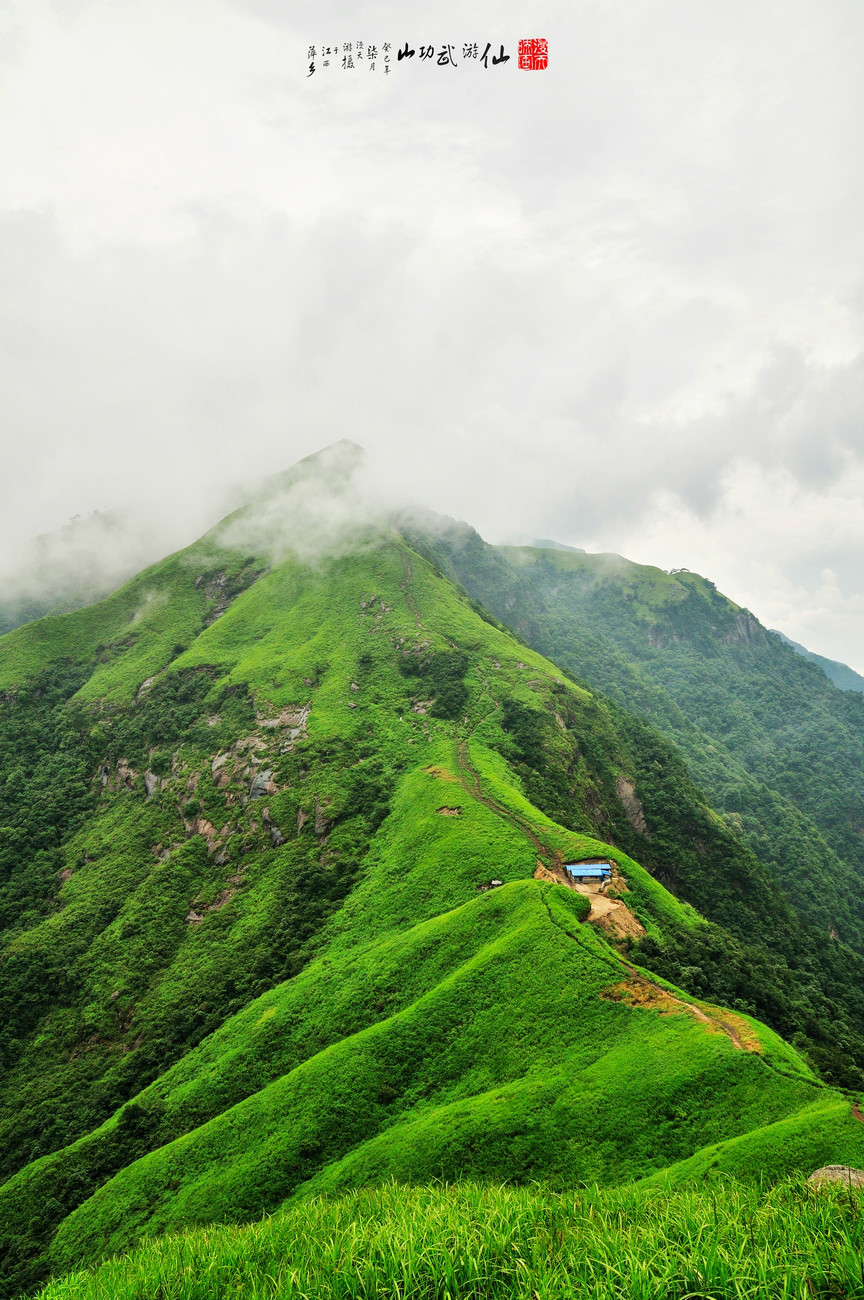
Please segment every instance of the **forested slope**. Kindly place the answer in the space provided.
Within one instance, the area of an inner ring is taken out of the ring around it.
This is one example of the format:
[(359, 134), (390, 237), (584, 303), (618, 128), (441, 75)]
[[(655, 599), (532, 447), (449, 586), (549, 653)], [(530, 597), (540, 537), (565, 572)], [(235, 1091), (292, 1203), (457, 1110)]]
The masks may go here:
[(613, 556), (527, 548), (492, 548), (469, 527), (432, 517), (422, 528), (409, 524), (405, 534), (526, 641), (675, 740), (695, 780), (773, 874), (803, 916), (862, 951), (864, 943), (864, 702), (859, 693), (839, 691), (822, 673), (698, 575), (683, 571), (670, 574)]
[[(0, 639), (0, 823), (2, 827), (4, 1052), (0, 1207), (5, 1295), (162, 1230), (254, 1218), (290, 1199), (385, 1180), (449, 1177), (615, 1183), (656, 1174), (679, 1180), (710, 1167), (752, 1178), (864, 1158), (864, 1129), (837, 1085), (859, 1086), (864, 1014), (827, 959), (797, 951), (802, 927), (767, 870), (707, 803), (672, 746), (648, 725), (573, 681), (482, 613), (398, 534), (373, 529), (337, 553), (309, 559), (232, 549), (219, 529), (91, 608), (29, 624)], [(609, 920), (562, 882), (561, 862), (603, 856), (617, 867)], [(686, 897), (711, 899), (739, 933), (702, 921)], [(824, 1078), (779, 1033), (803, 1046)], [(769, 924), (787, 945), (765, 946)]]

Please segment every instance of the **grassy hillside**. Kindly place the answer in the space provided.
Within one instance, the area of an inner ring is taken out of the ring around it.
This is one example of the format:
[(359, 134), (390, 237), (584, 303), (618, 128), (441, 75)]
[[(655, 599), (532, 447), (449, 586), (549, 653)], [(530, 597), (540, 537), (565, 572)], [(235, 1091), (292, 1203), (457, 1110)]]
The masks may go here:
[(258, 1300), (315, 1296), (327, 1300), (393, 1295), (409, 1300), (440, 1300), (467, 1295), (482, 1300), (558, 1300), (563, 1295), (598, 1300), (681, 1300), (682, 1296), (855, 1297), (862, 1295), (860, 1261), (864, 1243), (860, 1196), (843, 1189), (819, 1194), (791, 1179), (767, 1191), (718, 1180), (710, 1185), (667, 1192), (638, 1189), (552, 1193), (547, 1190), (467, 1184), (404, 1188), (388, 1184), (335, 1199), (310, 1199), (246, 1228), (217, 1228), (147, 1243), (132, 1255), (49, 1285), (44, 1300), (145, 1300), (164, 1294), (183, 1300), (218, 1300), (227, 1295)]
[[(839, 691), (819, 672), (696, 574), (665, 572), (616, 557), (547, 549), (489, 547), (469, 527), (430, 516), (421, 527), (413, 520), (402, 529), (411, 542), (526, 641), (672, 739), (697, 787), (705, 790), (727, 826), (757, 857), (795, 918), (782, 920), (761, 898), (755, 911), (723, 894), (713, 877), (688, 878), (679, 870), (664, 878), (674, 891), (748, 943), (769, 947), (791, 965), (806, 965), (830, 1002), (843, 1004), (861, 1032), (864, 929), (864, 703), (856, 693)], [(815, 1059), (839, 1078), (845, 1069), (827, 1041), (815, 1045)], [(682, 979), (685, 967), (704, 967), (679, 945), (664, 969)], [(864, 1065), (859, 1044), (847, 1038), (842, 1055)], [(647, 815), (648, 830), (663, 832), (664, 817)]]
[(670, 574), (614, 556), (525, 548), (490, 548), (466, 525), (444, 526), (432, 520), (424, 538), (416, 534), (413, 539), (472, 594), (534, 646), (674, 739), (698, 783), (784, 886), (796, 906), (828, 932), (833, 927), (842, 939), (864, 951), (864, 702), (856, 692), (839, 691), (824, 675), (698, 575), (683, 571)]
[[(751, 1014), (761, 1012), (785, 1035), (815, 1033), (825, 994), (802, 972), (746, 940), (761, 914), (794, 928), (794, 919), (760, 864), (705, 802), (672, 749), (655, 732), (579, 685), (492, 622), (398, 535), (371, 530), (338, 553), (303, 562), (262, 550), (228, 551), (220, 530), (144, 573), (100, 605), (22, 627), (0, 640), (0, 859), (2, 874), (4, 1073), (0, 1218), (6, 1296), (156, 1233), (257, 1217), (289, 1200), (373, 1183), (462, 1177), (545, 1182), (555, 1189), (712, 1169), (781, 1175), (836, 1161), (864, 1164), (864, 1124), (793, 1048)], [(745, 916), (740, 943), (667, 891), (662, 881), (713, 881), (717, 896)], [(601, 856), (615, 863), (614, 895), (603, 910), (562, 882), (561, 862)], [(703, 962), (697, 997), (661, 977), (675, 945)], [(857, 1031), (847, 1006), (827, 1022), (837, 1042)]]

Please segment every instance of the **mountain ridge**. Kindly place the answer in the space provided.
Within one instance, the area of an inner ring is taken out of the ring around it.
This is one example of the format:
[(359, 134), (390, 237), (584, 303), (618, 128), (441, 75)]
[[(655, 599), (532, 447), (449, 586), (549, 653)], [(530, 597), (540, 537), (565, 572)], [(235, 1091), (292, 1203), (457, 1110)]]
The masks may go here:
[[(467, 525), (428, 520), (426, 527), (406, 524), (406, 535), (468, 591), (545, 654), (659, 728), (682, 749), (695, 777), (760, 857), (765, 856), (782, 884), (814, 920), (860, 947), (864, 941), (860, 918), (864, 917), (864, 803), (859, 793), (864, 760), (864, 712), (857, 698), (839, 692), (820, 673), (774, 639), (751, 614), (720, 595), (708, 580), (687, 572), (672, 574), (615, 557), (490, 547)], [(787, 863), (793, 852), (803, 856), (807, 874), (790, 872)], [(814, 784), (811, 773), (824, 768), (823, 782)], [(808, 892), (811, 880), (818, 881), (818, 892)]]
[[(247, 1221), (292, 1199), (383, 1180), (451, 1176), (615, 1182), (655, 1176), (674, 1181), (711, 1168), (746, 1176), (864, 1158), (864, 1130), (840, 1089), (825, 1085), (802, 1054), (754, 1016), (752, 1000), (814, 1056), (806, 1019), (827, 1015), (792, 966), (704, 921), (680, 894), (714, 880), (717, 905), (757, 933), (762, 911), (795, 938), (797, 921), (765, 869), (710, 807), (662, 736), (528, 648), (395, 531), (361, 525), (335, 503), (328, 526), (337, 553), (300, 558), (287, 547), (229, 551), (214, 545), (221, 528), (142, 574), (99, 605), (25, 626), (0, 639), (0, 863), (4, 872), (5, 1094), (0, 1224), (6, 1248), (5, 1295), (134, 1245), (143, 1235), (215, 1221)], [(592, 899), (562, 883), (561, 863), (603, 857), (615, 866), (608, 913), (634, 921), (623, 930), (593, 914)], [(677, 950), (699, 956), (706, 979), (739, 982), (731, 1010), (664, 975)], [(316, 476), (309, 466), (282, 482), (296, 511), (287, 536), (306, 529), (295, 486)], [(830, 1026), (836, 1045), (853, 1033), (854, 1008), (840, 1006)], [(279, 511), (266, 511), (261, 536), (270, 541)]]

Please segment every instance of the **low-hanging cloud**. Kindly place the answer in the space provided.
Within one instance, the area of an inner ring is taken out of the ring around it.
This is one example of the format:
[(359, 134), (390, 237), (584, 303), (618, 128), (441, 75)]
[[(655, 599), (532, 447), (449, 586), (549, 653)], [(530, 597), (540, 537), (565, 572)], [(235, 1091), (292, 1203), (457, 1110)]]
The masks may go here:
[[(516, 36), (543, 24), (554, 56), (547, 74), (482, 79), (484, 70), (395, 68), (390, 84), (304, 77), (312, 27), (394, 40), (417, 33), (400, 7), (333, 3), (304, 20), (265, 0), (194, 0), (187, 8), (147, 0), (133, 12), (94, 0), (61, 20), (48, 2), (16, 11), (15, 56), (2, 65), (6, 111), (0, 127), (0, 382), (4, 392), (0, 570), (20, 571), (22, 539), (57, 529), (69, 516), (120, 508), (133, 523), (125, 567), (188, 543), (249, 496), (252, 484), (343, 438), (367, 448), (365, 478), (384, 502), (416, 501), (471, 522), (492, 540), (536, 535), (705, 571), (756, 613), (822, 652), (861, 663), (864, 621), (857, 602), (864, 394), (862, 198), (850, 160), (861, 143), (864, 12), (842, 0), (794, 0), (782, 26), (771, 6), (680, 2), (483, 7), (469, 18), (447, 2), (423, 22), (434, 39)], [(344, 519), (334, 502), (307, 498), (291, 505), (311, 546), (361, 525), (371, 494)]]

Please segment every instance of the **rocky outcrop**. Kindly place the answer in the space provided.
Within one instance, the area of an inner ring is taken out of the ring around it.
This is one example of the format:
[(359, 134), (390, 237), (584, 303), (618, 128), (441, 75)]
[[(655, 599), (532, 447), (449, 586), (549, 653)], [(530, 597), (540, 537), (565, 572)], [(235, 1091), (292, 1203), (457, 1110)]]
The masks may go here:
[(130, 766), (127, 759), (121, 758), (116, 764), (113, 775), (108, 761), (100, 766), (98, 777), (103, 788), (118, 790), (124, 788), (133, 789), (137, 774)]
[(616, 783), (617, 793), (632, 828), (639, 833), (645, 835), (649, 834), (640, 800), (636, 794), (633, 782), (619, 774)]
[(269, 730), (285, 728), (282, 750), (286, 752), (290, 751), (297, 740), (305, 736), (308, 720), (311, 710), (311, 704), (295, 705), (285, 707), (273, 715), (259, 713), (256, 718), (259, 726)]
[(257, 799), (267, 795), (276, 793), (276, 786), (273, 780), (273, 774), (271, 769), (265, 769), (257, 773), (252, 778), (250, 788), (250, 799)]
[(736, 614), (734, 631), (730, 632), (724, 639), (728, 643), (738, 642), (748, 644), (765, 644), (766, 640), (765, 630), (754, 616), (748, 610), (741, 610)]
[(316, 836), (320, 838), (324, 837), (329, 833), (330, 827), (330, 822), (327, 817), (324, 806), (319, 801), (316, 796), (314, 806), (314, 827)]
[(262, 813), (262, 824), (265, 830), (269, 832), (271, 847), (278, 847), (285, 842), (285, 838), (279, 827), (271, 818), (269, 808), (265, 808)]
[(818, 1169), (809, 1176), (808, 1183), (817, 1188), (827, 1185), (839, 1184), (858, 1189), (864, 1188), (864, 1170), (857, 1169), (840, 1165), (829, 1165)]

